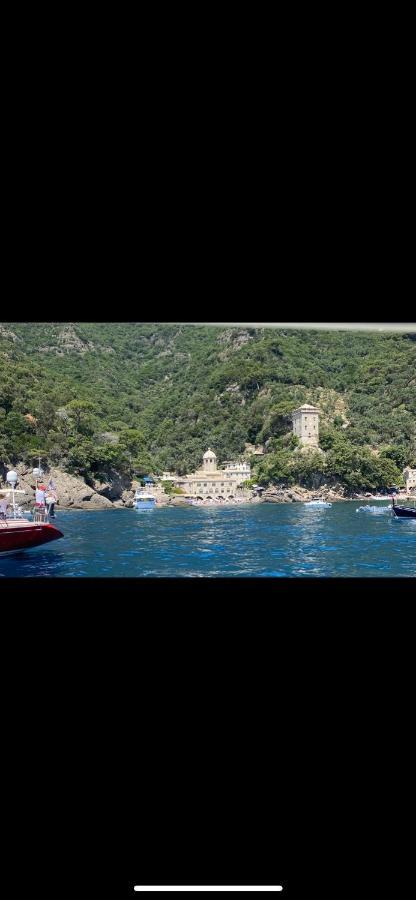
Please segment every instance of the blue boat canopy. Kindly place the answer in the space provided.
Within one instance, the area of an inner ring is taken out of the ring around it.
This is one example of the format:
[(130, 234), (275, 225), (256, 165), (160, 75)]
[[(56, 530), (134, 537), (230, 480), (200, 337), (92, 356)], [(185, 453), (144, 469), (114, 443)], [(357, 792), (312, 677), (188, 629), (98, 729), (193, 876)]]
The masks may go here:
[(143, 477), (143, 481), (144, 483), (153, 484), (154, 482), (152, 477), (147, 475)]

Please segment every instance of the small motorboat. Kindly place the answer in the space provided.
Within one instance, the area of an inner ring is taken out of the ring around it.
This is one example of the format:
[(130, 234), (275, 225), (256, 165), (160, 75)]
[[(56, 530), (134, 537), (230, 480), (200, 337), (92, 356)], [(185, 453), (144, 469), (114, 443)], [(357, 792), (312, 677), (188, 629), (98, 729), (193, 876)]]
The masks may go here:
[(142, 490), (137, 490), (135, 494), (134, 501), (134, 505), (136, 510), (145, 510), (154, 509), (156, 502), (156, 497), (148, 491)]
[(332, 503), (321, 500), (313, 500), (305, 502), (307, 503), (304, 504), (309, 507), (325, 508), (329, 508), (332, 507)]

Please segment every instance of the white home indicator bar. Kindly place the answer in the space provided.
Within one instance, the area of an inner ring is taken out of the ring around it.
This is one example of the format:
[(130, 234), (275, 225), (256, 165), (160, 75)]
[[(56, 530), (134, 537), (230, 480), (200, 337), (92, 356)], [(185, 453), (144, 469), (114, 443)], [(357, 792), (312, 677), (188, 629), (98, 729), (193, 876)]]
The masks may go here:
[(283, 891), (283, 886), (278, 885), (276, 886), (135, 886), (133, 890), (139, 892), (156, 891)]

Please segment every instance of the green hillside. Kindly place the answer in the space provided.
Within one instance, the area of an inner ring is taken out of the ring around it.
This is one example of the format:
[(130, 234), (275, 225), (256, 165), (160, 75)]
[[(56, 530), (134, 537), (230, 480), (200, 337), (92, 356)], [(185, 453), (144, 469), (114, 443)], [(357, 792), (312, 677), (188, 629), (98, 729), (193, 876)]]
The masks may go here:
[[(51, 462), (87, 476), (117, 471), (137, 474), (169, 468), (183, 473), (196, 468), (208, 444), (214, 448), (220, 461), (245, 452), (245, 443), (266, 445), (266, 456), (255, 464), (255, 477), (262, 482), (314, 484), (318, 478), (336, 479), (350, 489), (381, 487), (399, 481), (404, 465), (416, 463), (416, 335), (302, 331), (124, 323), (3, 323), (0, 327), (0, 459), (6, 464), (33, 460), (38, 449)], [(298, 454), (291, 432), (290, 411), (304, 402), (315, 403), (322, 409), (321, 446), (325, 453), (313, 456)]]

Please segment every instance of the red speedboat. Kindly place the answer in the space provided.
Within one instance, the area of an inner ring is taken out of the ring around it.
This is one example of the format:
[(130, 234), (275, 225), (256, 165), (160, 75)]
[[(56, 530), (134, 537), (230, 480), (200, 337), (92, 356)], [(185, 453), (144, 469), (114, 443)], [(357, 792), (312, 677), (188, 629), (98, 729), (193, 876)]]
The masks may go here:
[(47, 522), (30, 521), (22, 517), (23, 518), (6, 518), (0, 520), (0, 555), (31, 549), (63, 537), (63, 533), (59, 529)]
[[(0, 486), (0, 556), (21, 551), (32, 549), (63, 537), (63, 533), (49, 522), (49, 507), (37, 503), (33, 511), (33, 517), (32, 521), (25, 517), (23, 511), (16, 503), (16, 495), (24, 494), (25, 490), (16, 490), (16, 484), (19, 476), (13, 470), (7, 473), (7, 482), (12, 485), (11, 489), (5, 489)], [(8, 502), (5, 498), (11, 495), (12, 499), (12, 508), (8, 514)]]

